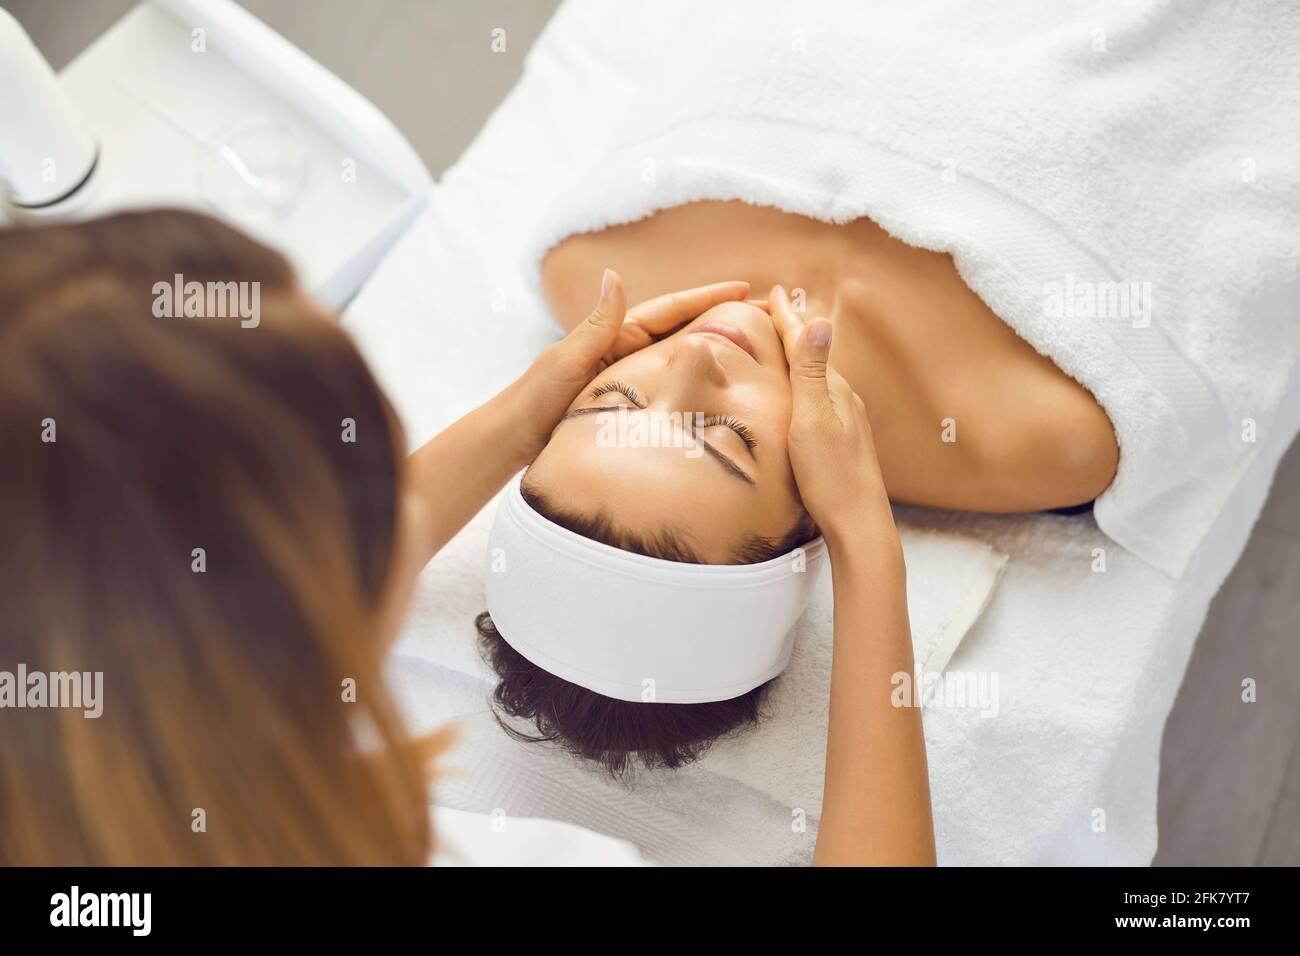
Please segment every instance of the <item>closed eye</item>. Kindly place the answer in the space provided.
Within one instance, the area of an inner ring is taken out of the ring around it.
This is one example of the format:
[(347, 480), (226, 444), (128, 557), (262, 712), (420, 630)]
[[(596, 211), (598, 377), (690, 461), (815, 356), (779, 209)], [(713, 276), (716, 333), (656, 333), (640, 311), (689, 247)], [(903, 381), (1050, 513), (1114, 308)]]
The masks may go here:
[(751, 429), (744, 423), (730, 415), (708, 416), (704, 418), (702, 423), (704, 427), (721, 426), (729, 428), (739, 436), (745, 444), (748, 450), (752, 453), (757, 444)]
[(639, 408), (644, 408), (647, 404), (645, 400), (635, 388), (620, 380), (611, 380), (595, 387), (589, 393), (590, 398), (594, 399), (606, 394), (615, 393), (623, 395)]
[[(756, 480), (724, 453), (707, 441), (700, 439), (701, 444), (707, 453), (733, 476), (751, 486), (757, 485)], [(641, 394), (625, 383), (610, 381), (594, 388), (588, 393), (592, 399), (611, 393), (620, 394), (632, 401), (638, 408), (644, 409), (647, 404)], [(703, 426), (723, 425), (730, 428), (745, 441), (747, 449), (752, 457), (756, 442), (747, 426), (730, 416), (710, 416), (703, 419)], [(560, 424), (581, 417), (602, 413), (607, 413), (627, 406), (589, 406), (570, 410), (563, 417)]]
[[(752, 458), (757, 442), (752, 431), (745, 423), (731, 415), (713, 415), (702, 418), (701, 427), (711, 427), (720, 426), (729, 428), (743, 441)], [(607, 394), (621, 394), (639, 408), (645, 408), (648, 403), (638, 390), (629, 384), (620, 380), (610, 380), (591, 389), (589, 395), (592, 400)]]

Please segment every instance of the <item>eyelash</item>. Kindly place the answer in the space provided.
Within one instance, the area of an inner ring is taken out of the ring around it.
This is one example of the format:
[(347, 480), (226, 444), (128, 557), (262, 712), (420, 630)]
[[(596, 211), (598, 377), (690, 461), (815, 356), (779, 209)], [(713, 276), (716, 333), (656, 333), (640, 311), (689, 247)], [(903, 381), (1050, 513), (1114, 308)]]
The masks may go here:
[[(738, 419), (729, 415), (715, 416), (706, 416), (702, 421), (703, 427), (723, 426), (729, 428), (738, 435), (750, 450), (755, 449), (757, 442), (750, 428)], [(611, 380), (592, 389), (589, 396), (594, 399), (606, 394), (615, 393), (621, 394), (640, 407), (644, 402), (639, 393), (629, 385), (617, 380)]]
[(643, 401), (637, 391), (629, 385), (617, 380), (612, 380), (593, 388), (590, 393), (591, 398), (597, 398), (605, 394), (614, 393), (622, 394), (638, 406), (642, 405)]
[(703, 421), (703, 425), (707, 427), (720, 425), (731, 429), (738, 435), (750, 450), (754, 449), (757, 443), (750, 429), (742, 422), (727, 414), (726, 416), (708, 416)]

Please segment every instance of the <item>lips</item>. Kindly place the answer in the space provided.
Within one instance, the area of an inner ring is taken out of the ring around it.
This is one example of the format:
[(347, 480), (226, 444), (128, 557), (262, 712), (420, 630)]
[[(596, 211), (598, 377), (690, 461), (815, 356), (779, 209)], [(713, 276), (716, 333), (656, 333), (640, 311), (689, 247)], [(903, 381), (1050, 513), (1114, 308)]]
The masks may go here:
[(707, 333), (717, 335), (726, 339), (744, 351), (757, 362), (758, 358), (754, 347), (746, 333), (740, 329), (722, 322), (710, 320), (702, 323), (691, 330), (692, 334)]

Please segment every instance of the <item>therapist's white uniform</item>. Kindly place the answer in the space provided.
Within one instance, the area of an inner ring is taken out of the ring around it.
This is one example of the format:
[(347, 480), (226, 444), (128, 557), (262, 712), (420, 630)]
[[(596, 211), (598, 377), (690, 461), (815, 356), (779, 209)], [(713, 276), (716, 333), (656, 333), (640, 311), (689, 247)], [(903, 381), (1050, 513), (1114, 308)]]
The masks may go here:
[(432, 813), (435, 849), (430, 866), (650, 866), (632, 844), (591, 831), (576, 825), (546, 819), (524, 818), (466, 812), (444, 807), (434, 807)]

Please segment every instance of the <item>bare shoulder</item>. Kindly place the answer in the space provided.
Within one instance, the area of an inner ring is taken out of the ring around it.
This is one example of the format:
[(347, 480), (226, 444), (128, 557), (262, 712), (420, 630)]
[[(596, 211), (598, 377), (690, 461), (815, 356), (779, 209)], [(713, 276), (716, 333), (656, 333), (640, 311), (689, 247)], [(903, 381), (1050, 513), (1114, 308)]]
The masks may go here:
[(995, 484), (1011, 499), (995, 510), (1036, 511), (1080, 505), (1095, 500), (1112, 483), (1118, 466), (1119, 450), (1113, 426), (1104, 409), (1089, 391), (1057, 369), (1053, 378), (1041, 378), (1033, 384), (1033, 391), (1014, 407), (1005, 407), (992, 417), (996, 425), (982, 431), (976, 452), (984, 480), (980, 484)]
[(565, 332), (571, 331), (585, 316), (598, 298), (600, 277), (603, 273), (603, 267), (598, 267), (599, 255), (592, 234), (582, 234), (565, 239), (548, 252), (541, 265), (541, 287), (552, 316)]

